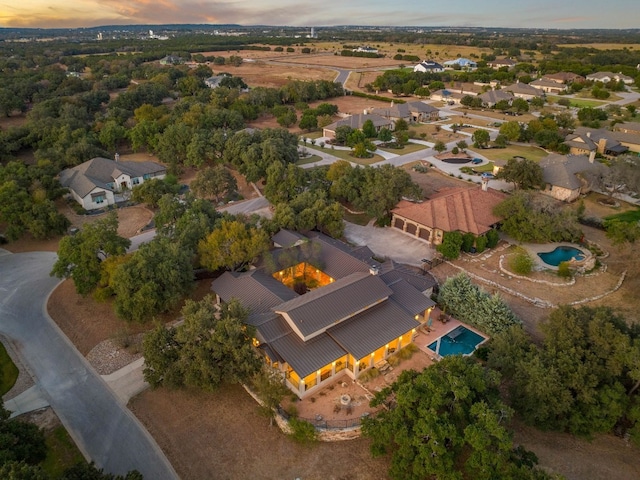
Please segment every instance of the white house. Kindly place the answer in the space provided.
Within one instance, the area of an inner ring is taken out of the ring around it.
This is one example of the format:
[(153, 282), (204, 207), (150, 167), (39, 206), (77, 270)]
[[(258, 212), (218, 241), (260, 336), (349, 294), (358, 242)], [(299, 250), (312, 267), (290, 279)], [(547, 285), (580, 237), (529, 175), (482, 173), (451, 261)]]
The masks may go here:
[(445, 71), (444, 67), (440, 64), (434, 61), (430, 60), (426, 60), (414, 66), (413, 72), (434, 73), (440, 73)]
[(141, 162), (119, 161), (116, 153), (116, 160), (99, 157), (94, 158), (75, 167), (63, 170), (59, 177), (61, 185), (68, 188), (73, 198), (86, 210), (93, 210), (103, 208), (116, 203), (118, 194), (154, 178), (163, 179), (166, 175), (166, 167), (154, 162)]
[(621, 73), (603, 72), (595, 72), (597, 73), (590, 74), (586, 76), (586, 80), (599, 81), (603, 83), (607, 83), (613, 80), (621, 81), (625, 84), (629, 85), (634, 83), (634, 79), (628, 76)]

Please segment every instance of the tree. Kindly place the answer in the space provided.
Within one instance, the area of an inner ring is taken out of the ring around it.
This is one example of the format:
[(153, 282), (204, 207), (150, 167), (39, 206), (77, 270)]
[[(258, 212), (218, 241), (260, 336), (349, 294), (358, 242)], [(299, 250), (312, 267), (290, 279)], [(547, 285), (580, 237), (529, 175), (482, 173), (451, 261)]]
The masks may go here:
[(163, 385), (170, 387), (194, 387), (206, 390), (214, 390), (222, 384), (231, 384), (249, 381), (260, 369), (261, 361), (252, 344), (252, 340), (255, 332), (253, 327), (246, 324), (247, 312), (237, 301), (222, 305), (220, 309), (216, 308), (214, 296), (208, 295), (200, 301), (187, 300), (181, 312), (185, 322), (180, 326), (167, 328), (159, 323), (150, 334), (145, 335), (143, 343), (145, 362), (143, 374), (152, 387)]
[(307, 131), (311, 131), (318, 128), (318, 119), (317, 115), (312, 112), (303, 114), (299, 123), (299, 127)]
[(202, 198), (213, 197), (216, 203), (219, 202), (221, 196), (228, 196), (234, 193), (237, 189), (237, 183), (235, 178), (227, 168), (222, 165), (218, 164), (211, 167), (206, 167), (203, 169), (199, 170), (190, 186), (196, 196)]
[(134, 187), (132, 191), (132, 200), (135, 202), (144, 203), (151, 207), (157, 207), (159, 201), (162, 196), (166, 194), (176, 195), (181, 187), (177, 183), (176, 177), (172, 176), (168, 176), (163, 179), (153, 178), (145, 181), (141, 184)]
[(286, 395), (290, 394), (290, 390), (285, 385), (282, 373), (267, 365), (263, 365), (262, 369), (252, 378), (252, 385), (256, 392), (262, 403), (260, 410), (262, 414), (270, 419), (270, 426), (273, 426), (273, 420), (276, 410)]
[(436, 247), (436, 250), (443, 255), (446, 259), (450, 260), (454, 260), (459, 257), (463, 242), (462, 234), (458, 231), (451, 232), (445, 232), (444, 234), (442, 243)]
[(146, 244), (143, 244), (130, 260), (118, 267), (113, 276), (113, 290), (116, 295), (114, 306), (117, 315), (128, 321), (144, 322), (154, 316), (177, 306), (181, 300), (190, 290), (193, 284), (193, 278), (192, 253), (188, 250), (182, 249), (180, 245), (165, 237), (159, 237)]
[(527, 452), (516, 449), (505, 425), (511, 415), (511, 410), (499, 400), (498, 390), (499, 378), (495, 371), (487, 369), (470, 359), (459, 356), (449, 356), (419, 373), (412, 370), (402, 372), (394, 383), (377, 394), (372, 402), (373, 407), (384, 403), (389, 406), (374, 417), (363, 420), (363, 435), (371, 439), (371, 451), (374, 456), (389, 454), (392, 458), (388, 474), (392, 479), (413, 480), (428, 478), (456, 479), (467, 478), (486, 480), (498, 478), (545, 479), (550, 477), (534, 469), (531, 463), (521, 461)]
[(464, 152), (468, 147), (468, 145), (466, 141), (465, 140), (461, 140), (456, 143), (456, 145), (460, 151)]
[(543, 173), (542, 169), (538, 163), (532, 160), (511, 158), (503, 168), (497, 173), (496, 178), (503, 179), (508, 182), (513, 183), (515, 187), (525, 190), (544, 187)]
[(12, 462), (20, 463), (23, 462), (29, 465), (36, 465), (45, 459), (47, 449), (43, 431), (34, 424), (24, 422), (14, 419), (10, 419), (10, 412), (4, 408), (4, 404), (0, 400), (0, 466)]
[(118, 220), (116, 212), (111, 212), (107, 217), (85, 224), (81, 230), (74, 235), (63, 237), (60, 242), (58, 252), (58, 258), (50, 274), (62, 278), (72, 278), (77, 292), (82, 295), (86, 295), (95, 289), (101, 279), (101, 260), (110, 256), (123, 256), (131, 243), (129, 239), (124, 238), (118, 235)]
[(436, 141), (433, 147), (433, 149), (439, 153), (441, 153), (447, 150), (446, 144), (443, 141), (439, 140), (437, 141)]
[(362, 131), (364, 134), (366, 138), (376, 138), (378, 133), (376, 130), (372, 120), (368, 118), (364, 123), (362, 127)]
[(384, 127), (383, 126), (378, 133), (378, 140), (379, 140), (386, 143), (391, 141), (393, 137), (392, 133), (388, 128)]
[(404, 131), (408, 130), (409, 126), (406, 120), (405, 120), (401, 118), (395, 122), (395, 126), (394, 131)]
[(520, 113), (524, 113), (529, 111), (529, 103), (525, 100), (521, 98), (514, 98), (511, 105), (516, 112)]
[(488, 131), (483, 129), (478, 129), (472, 134), (472, 139), (474, 143), (474, 147), (479, 148), (486, 148), (490, 140), (490, 136)]
[(143, 480), (143, 476), (136, 470), (130, 471), (124, 476), (105, 473), (103, 469), (98, 469), (93, 462), (89, 463), (81, 462), (64, 471), (59, 480)]
[(199, 243), (198, 249), (202, 265), (211, 270), (216, 270), (220, 268), (226, 268), (236, 271), (246, 266), (268, 250), (269, 244), (269, 237), (264, 231), (254, 227), (250, 227), (237, 220), (222, 220), (215, 230)]
[(499, 133), (505, 136), (510, 141), (516, 141), (520, 136), (520, 124), (516, 121), (510, 121), (504, 123), (500, 126)]

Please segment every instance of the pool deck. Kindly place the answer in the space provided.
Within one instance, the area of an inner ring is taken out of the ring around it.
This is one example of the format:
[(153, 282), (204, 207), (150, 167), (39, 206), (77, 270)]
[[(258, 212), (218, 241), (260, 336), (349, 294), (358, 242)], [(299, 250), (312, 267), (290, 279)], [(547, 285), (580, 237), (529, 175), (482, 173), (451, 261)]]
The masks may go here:
[(558, 270), (558, 266), (555, 266), (548, 264), (542, 260), (538, 253), (547, 253), (551, 252), (557, 248), (562, 246), (574, 248), (581, 251), (585, 255), (585, 259), (591, 257), (592, 253), (587, 249), (577, 244), (566, 242), (556, 242), (552, 243), (538, 244), (529, 243), (525, 243), (521, 245), (524, 248), (531, 254), (537, 266), (550, 270)]
[(431, 313), (432, 323), (429, 328), (425, 322), (418, 330), (414, 342), (418, 348), (426, 353), (434, 360), (438, 360), (443, 358), (427, 347), (432, 343), (445, 335), (461, 325), (479, 335), (485, 339), (476, 346), (476, 348), (486, 342), (490, 338), (487, 334), (448, 315), (447, 316), (448, 320), (444, 323), (438, 319), (441, 313), (440, 309), (436, 307)]

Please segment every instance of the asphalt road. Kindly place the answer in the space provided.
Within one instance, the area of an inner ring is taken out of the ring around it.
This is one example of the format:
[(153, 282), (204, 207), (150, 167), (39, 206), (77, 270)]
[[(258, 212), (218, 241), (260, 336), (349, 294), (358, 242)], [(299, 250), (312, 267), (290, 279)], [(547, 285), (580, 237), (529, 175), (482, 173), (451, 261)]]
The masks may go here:
[(136, 469), (142, 473), (145, 479), (178, 479), (177, 475), (166, 458), (150, 435), (127, 408), (119, 402), (115, 395), (95, 372), (46, 313), (46, 302), (49, 294), (60, 280), (48, 276), (57, 255), (49, 252), (33, 252), (28, 253), (0, 255), (0, 332), (14, 342), (44, 395), (85, 456), (95, 461), (96, 465), (109, 473), (120, 474)]

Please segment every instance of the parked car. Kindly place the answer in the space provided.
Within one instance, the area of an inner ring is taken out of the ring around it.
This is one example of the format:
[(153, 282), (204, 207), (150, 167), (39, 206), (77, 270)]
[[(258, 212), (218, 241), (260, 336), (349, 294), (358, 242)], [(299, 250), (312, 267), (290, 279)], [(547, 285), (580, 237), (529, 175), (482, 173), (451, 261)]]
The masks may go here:
[(494, 179), (495, 177), (492, 173), (486, 172), (481, 174), (481, 177), (487, 179)]
[(472, 160), (472, 164), (477, 165), (481, 164), (483, 161), (483, 160), (479, 158), (475, 158)]

